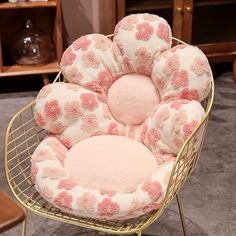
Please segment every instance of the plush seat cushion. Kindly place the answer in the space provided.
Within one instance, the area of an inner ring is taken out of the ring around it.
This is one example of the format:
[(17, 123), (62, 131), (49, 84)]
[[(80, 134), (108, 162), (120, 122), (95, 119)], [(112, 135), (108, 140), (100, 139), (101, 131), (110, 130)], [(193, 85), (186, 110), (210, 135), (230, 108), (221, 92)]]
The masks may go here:
[(174, 158), (159, 166), (151, 152), (141, 143), (125, 137), (115, 136), (98, 136), (89, 138), (80, 142), (69, 150), (55, 137), (48, 137), (42, 141), (35, 151), (32, 157), (32, 177), (37, 189), (43, 197), (57, 207), (66, 212), (70, 212), (80, 216), (104, 219), (123, 219), (135, 217), (143, 214), (160, 206), (165, 196), (167, 186), (171, 170), (174, 163)]
[(71, 179), (74, 179), (77, 184), (86, 188), (120, 192), (133, 192), (139, 184), (147, 180), (157, 169), (157, 163), (151, 151), (145, 146), (139, 142), (122, 136), (106, 135), (100, 135), (83, 140), (72, 147), (69, 151), (66, 157), (64, 166)]

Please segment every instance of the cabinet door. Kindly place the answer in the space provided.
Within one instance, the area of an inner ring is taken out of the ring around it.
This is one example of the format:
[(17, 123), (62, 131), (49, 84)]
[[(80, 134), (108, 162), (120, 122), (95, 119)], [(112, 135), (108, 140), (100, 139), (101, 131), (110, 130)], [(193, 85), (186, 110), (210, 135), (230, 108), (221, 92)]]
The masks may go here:
[(193, 5), (193, 0), (184, 0), (183, 4), (184, 4), (183, 22), (183, 26), (182, 29), (183, 31), (182, 36), (182, 40), (186, 42), (187, 43), (191, 43), (192, 35), (192, 23)]
[(173, 33), (173, 36), (180, 38), (182, 38), (182, 30), (183, 8), (183, 0), (116, 0), (116, 5), (117, 9), (116, 13), (117, 17), (117, 22), (123, 18), (124, 16), (136, 13), (149, 13), (158, 15), (166, 19), (170, 25), (172, 29)]
[(236, 28), (235, 24), (236, 20), (236, 0), (184, 0), (184, 6), (183, 29), (183, 40), (189, 43), (192, 43), (197, 45), (202, 44), (216, 43), (227, 42), (231, 42), (236, 41)]
[(189, 43), (196, 45), (201, 48), (208, 57), (211, 62), (216, 62), (231, 61), (235, 58), (236, 54), (236, 28), (235, 24), (236, 20), (236, 0), (184, 0), (184, 6), (183, 29), (183, 40)]

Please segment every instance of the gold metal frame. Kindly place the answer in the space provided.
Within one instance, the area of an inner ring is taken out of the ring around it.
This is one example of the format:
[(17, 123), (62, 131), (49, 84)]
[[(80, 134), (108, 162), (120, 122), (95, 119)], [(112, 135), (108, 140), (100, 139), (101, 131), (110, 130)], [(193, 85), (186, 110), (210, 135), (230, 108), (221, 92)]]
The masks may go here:
[[(205, 116), (199, 125), (185, 142), (178, 155), (169, 179), (166, 195), (161, 207), (157, 210), (135, 219), (123, 221), (110, 221), (102, 222), (97, 220), (79, 217), (70, 214), (64, 213), (60, 210), (54, 207), (41, 197), (35, 188), (31, 180), (30, 165), (31, 167), (30, 159), (33, 152), (42, 139), (46, 136), (46, 132), (37, 126), (34, 120), (33, 112), (35, 100), (30, 103), (18, 112), (15, 115), (11, 120), (6, 131), (4, 157), (5, 172), (8, 184), (12, 192), (18, 201), (28, 210), (40, 216), (66, 223), (83, 227), (102, 232), (116, 234), (133, 234), (142, 235), (142, 231), (148, 227), (161, 216), (168, 204), (176, 197), (180, 213), (181, 221), (183, 228), (184, 235), (187, 235), (187, 233), (184, 221), (184, 216), (180, 199), (179, 192), (185, 182), (196, 166), (199, 158), (203, 143), (207, 124), (214, 97), (214, 82), (212, 78), (211, 85), (211, 90), (209, 96), (204, 100), (203, 105), (206, 111)], [(23, 224), (22, 235), (26, 235), (26, 219)], [(180, 43), (185, 44), (185, 43), (173, 37), (173, 43), (178, 44)], [(55, 81), (62, 81), (61, 72), (56, 77)], [(201, 136), (200, 145), (196, 146), (197, 137)], [(112, 35), (107, 36), (112, 38)]]

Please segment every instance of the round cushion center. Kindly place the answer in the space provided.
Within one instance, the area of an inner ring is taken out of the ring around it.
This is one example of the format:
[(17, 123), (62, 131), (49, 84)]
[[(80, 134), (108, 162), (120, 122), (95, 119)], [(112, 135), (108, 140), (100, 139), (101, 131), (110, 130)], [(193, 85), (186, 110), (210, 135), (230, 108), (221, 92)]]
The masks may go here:
[(143, 123), (146, 118), (151, 114), (160, 101), (160, 96), (158, 91), (150, 78), (146, 76), (138, 74), (132, 73), (134, 74), (129, 74), (122, 76), (113, 83), (109, 89), (108, 94), (108, 105), (114, 118), (119, 121), (125, 124), (137, 125)]
[(69, 151), (66, 157), (64, 165), (70, 179), (71, 178), (78, 183), (77, 184), (86, 188), (95, 189), (106, 192), (110, 192), (114, 191), (119, 192), (131, 192), (135, 190), (139, 184), (148, 179), (157, 169), (157, 164), (153, 155), (146, 146), (139, 142), (122, 136), (106, 135), (101, 135), (89, 138), (82, 141), (73, 146)]

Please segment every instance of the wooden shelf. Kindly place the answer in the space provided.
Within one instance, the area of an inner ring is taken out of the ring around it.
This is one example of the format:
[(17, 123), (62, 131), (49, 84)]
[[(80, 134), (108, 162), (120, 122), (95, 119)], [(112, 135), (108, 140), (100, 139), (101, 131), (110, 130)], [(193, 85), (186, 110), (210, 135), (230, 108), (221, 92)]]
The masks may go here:
[(0, 71), (0, 77), (15, 76), (24, 75), (37, 74), (41, 74), (56, 73), (60, 71), (59, 63), (55, 61), (47, 64), (39, 65), (20, 65), (16, 64), (11, 66), (3, 66), (3, 69), (1, 73)]
[(0, 9), (15, 9), (32, 8), (37, 8), (52, 7), (56, 7), (57, 4), (56, 1), (50, 0), (52, 1), (42, 2), (26, 2), (10, 3), (11, 2), (0, 3)]
[(141, 12), (153, 10), (164, 9), (171, 9), (173, 6), (173, 1), (167, 0), (162, 0), (158, 1), (150, 0), (143, 1), (133, 0), (126, 0), (126, 11), (129, 12), (135, 13), (136, 12)]
[(193, 6), (208, 6), (221, 5), (232, 4), (236, 4), (236, 1), (234, 0), (199, 0), (197, 1), (193, 1)]

